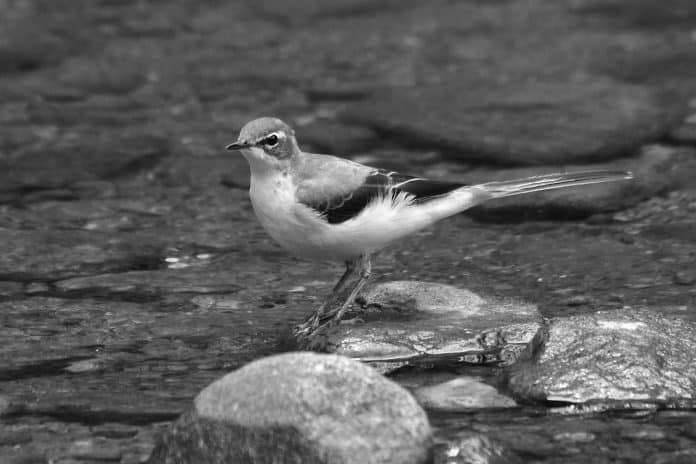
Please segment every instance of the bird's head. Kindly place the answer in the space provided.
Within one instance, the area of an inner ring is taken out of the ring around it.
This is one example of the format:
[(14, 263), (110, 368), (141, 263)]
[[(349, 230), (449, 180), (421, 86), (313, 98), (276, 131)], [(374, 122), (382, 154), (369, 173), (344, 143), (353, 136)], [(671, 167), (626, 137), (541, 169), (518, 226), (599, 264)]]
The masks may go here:
[(227, 150), (240, 150), (250, 164), (252, 171), (258, 172), (271, 169), (282, 169), (290, 164), (292, 158), (300, 152), (292, 129), (280, 119), (268, 117), (264, 117), (248, 122), (241, 130), (237, 141), (227, 146)]

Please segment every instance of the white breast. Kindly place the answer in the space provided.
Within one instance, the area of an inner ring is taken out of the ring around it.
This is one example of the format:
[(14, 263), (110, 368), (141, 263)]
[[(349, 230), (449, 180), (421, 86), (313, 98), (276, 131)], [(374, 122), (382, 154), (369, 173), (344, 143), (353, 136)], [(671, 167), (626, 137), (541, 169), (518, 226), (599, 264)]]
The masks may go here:
[(261, 224), (271, 237), (291, 253), (304, 258), (319, 260), (336, 260), (343, 261), (355, 259), (361, 255), (375, 252), (395, 241), (427, 226), (447, 215), (437, 211), (440, 208), (426, 207), (412, 204), (406, 195), (400, 195), (396, 198), (383, 198), (373, 202), (360, 214), (351, 220), (336, 224), (330, 224), (315, 211), (308, 207), (297, 202), (295, 196), (295, 187), (289, 176), (252, 176), (250, 194), (252, 203), (256, 214)]

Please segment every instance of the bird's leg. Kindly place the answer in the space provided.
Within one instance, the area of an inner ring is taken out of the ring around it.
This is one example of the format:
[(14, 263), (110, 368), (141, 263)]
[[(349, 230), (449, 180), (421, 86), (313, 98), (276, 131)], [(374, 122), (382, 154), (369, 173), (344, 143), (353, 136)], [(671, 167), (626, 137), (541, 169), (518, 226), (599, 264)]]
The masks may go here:
[(348, 297), (343, 302), (341, 306), (337, 311), (328, 314), (326, 316), (333, 315), (332, 319), (325, 325), (333, 325), (339, 323), (348, 308), (358, 295), (368, 280), (371, 275), (371, 261), (369, 255), (363, 255), (360, 260), (360, 264), (359, 277), (357, 281), (354, 285)]
[(320, 324), (320, 323), (333, 315), (334, 311), (326, 311), (334, 301), (337, 295), (344, 290), (349, 279), (355, 269), (356, 261), (346, 261), (345, 264), (346, 270), (333, 288), (331, 293), (320, 307), (314, 312), (313, 312), (305, 322), (296, 328), (296, 331), (303, 332), (308, 328), (310, 333), (314, 331)]
[(342, 291), (347, 283), (348, 279), (355, 269), (356, 261), (345, 261), (346, 270), (339, 280), (335, 285), (332, 291), (332, 296)]
[(331, 293), (322, 305), (315, 313), (316, 317), (315, 319), (316, 323), (312, 325), (315, 329), (323, 318), (324, 319), (328, 308), (335, 298), (345, 287), (350, 277), (355, 269), (355, 261), (346, 261), (345, 264), (346, 270), (333, 288)]

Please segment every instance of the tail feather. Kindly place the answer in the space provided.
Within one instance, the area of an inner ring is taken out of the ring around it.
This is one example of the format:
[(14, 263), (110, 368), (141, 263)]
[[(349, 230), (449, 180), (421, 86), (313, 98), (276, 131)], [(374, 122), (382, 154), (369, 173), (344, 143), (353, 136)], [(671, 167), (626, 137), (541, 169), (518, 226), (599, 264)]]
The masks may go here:
[(486, 195), (486, 200), (557, 189), (571, 187), (593, 184), (611, 182), (625, 180), (629, 180), (633, 178), (633, 174), (628, 171), (581, 171), (579, 172), (550, 174), (527, 178), (505, 181), (491, 182), (475, 186)]

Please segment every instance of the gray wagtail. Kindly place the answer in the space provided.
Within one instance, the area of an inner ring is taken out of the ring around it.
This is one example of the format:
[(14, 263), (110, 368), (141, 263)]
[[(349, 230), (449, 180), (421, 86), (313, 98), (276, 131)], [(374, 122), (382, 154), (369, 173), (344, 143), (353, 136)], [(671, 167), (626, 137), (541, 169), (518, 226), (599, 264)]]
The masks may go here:
[[(492, 199), (562, 188), (632, 179), (632, 173), (621, 171), (592, 171), (551, 174), (522, 179), (467, 185), (460, 183), (429, 180), (371, 167), (335, 156), (307, 153), (299, 148), (293, 129), (279, 119), (265, 117), (248, 122), (241, 130), (237, 141), (227, 146), (228, 150), (240, 150), (250, 165), (250, 198), (258, 220), (271, 237), (287, 250), (301, 257), (317, 260), (336, 260), (345, 262), (346, 270), (335, 286), (329, 299), (295, 330), (297, 334), (310, 335), (321, 326), (337, 323), (364, 286), (371, 273), (371, 256), (380, 249), (436, 222)], [(328, 304), (347, 287), (349, 278), (356, 270), (359, 276), (347, 297), (332, 310)]]

